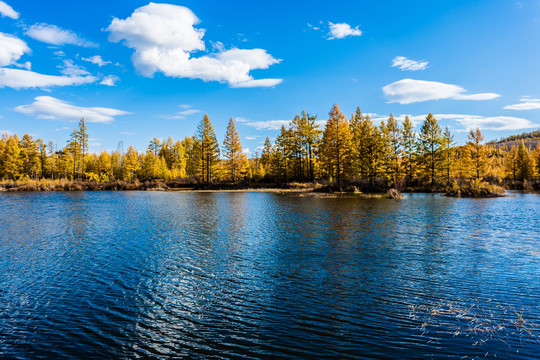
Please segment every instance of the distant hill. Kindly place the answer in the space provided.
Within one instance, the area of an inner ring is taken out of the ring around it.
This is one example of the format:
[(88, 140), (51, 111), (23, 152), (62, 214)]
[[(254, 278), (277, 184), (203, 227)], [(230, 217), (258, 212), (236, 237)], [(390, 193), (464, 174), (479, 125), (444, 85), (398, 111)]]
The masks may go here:
[(531, 149), (534, 149), (540, 146), (540, 130), (536, 130), (528, 133), (524, 133), (516, 135), (512, 135), (498, 140), (492, 140), (486, 144), (491, 145), (497, 147), (505, 146), (509, 147), (514, 146), (518, 146), (523, 139), (525, 146)]

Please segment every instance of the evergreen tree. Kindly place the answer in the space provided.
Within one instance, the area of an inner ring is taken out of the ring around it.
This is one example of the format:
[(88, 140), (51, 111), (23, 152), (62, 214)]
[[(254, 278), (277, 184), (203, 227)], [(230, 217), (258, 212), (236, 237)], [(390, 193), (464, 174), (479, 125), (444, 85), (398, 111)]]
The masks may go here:
[(242, 171), (245, 165), (244, 160), (244, 156), (241, 143), (240, 138), (236, 129), (235, 122), (231, 116), (229, 123), (227, 127), (226, 133), (223, 145), (224, 153), (226, 160), (226, 167), (228, 175), (232, 182), (235, 182), (242, 173)]
[(148, 151), (151, 151), (154, 155), (155, 158), (157, 158), (159, 153), (161, 149), (161, 144), (160, 140), (154, 137), (150, 142), (148, 146)]
[(273, 150), (269, 137), (266, 137), (264, 144), (263, 149), (260, 160), (262, 166), (264, 170), (264, 175), (268, 174), (272, 172), (271, 165), (273, 154)]
[(8, 179), (18, 179), (21, 175), (22, 160), (20, 156), (21, 150), (21, 146), (20, 141), (16, 134), (9, 137), (6, 142), (4, 148), (3, 155), (2, 168), (4, 176)]
[(280, 134), (276, 138), (274, 150), (273, 152), (274, 158), (273, 164), (275, 172), (275, 176), (277, 177), (278, 181), (283, 181), (288, 182), (290, 173), (289, 170), (289, 161), (291, 157), (292, 149), (291, 136), (291, 132), (284, 127), (286, 126), (282, 126)]
[(525, 146), (523, 139), (522, 139), (518, 148), (516, 158), (517, 173), (518, 179), (522, 181), (529, 180), (533, 177), (533, 170), (534, 172), (533, 162), (528, 150)]
[(89, 136), (87, 132), (87, 127), (86, 127), (84, 118), (81, 118), (80, 122), (79, 123), (79, 128), (77, 132), (77, 138), (79, 145), (79, 150), (81, 151), (82, 163), (82, 164), (81, 174), (84, 179), (85, 173), (85, 158), (86, 154), (88, 151), (88, 144)]
[(307, 113), (303, 110), (301, 114), (302, 123), (301, 131), (303, 144), (306, 148), (307, 156), (307, 170), (309, 177), (310, 181), (314, 181), (315, 177), (315, 169), (316, 165), (315, 161), (315, 157), (318, 152), (321, 141), (322, 132), (319, 128), (319, 126), (316, 122), (317, 115), (311, 115)]
[(38, 152), (39, 156), (40, 170), (40, 178), (44, 178), (45, 176), (46, 171), (47, 155), (47, 150), (46, 152), (47, 147), (43, 140), (44, 139), (38, 138), (38, 140), (36, 140), (36, 145)]
[(411, 181), (414, 175), (414, 160), (416, 152), (416, 134), (414, 131), (414, 127), (408, 116), (406, 116), (403, 125), (403, 135), (402, 139), (403, 143), (403, 157), (404, 165), (406, 169), (408, 181)]
[(440, 161), (440, 157), (443, 143), (442, 133), (441, 129), (433, 115), (429, 113), (424, 122), (421, 128), (418, 141), (418, 148), (425, 171), (429, 178), (432, 190), (434, 188), (435, 180)]
[(373, 189), (375, 179), (383, 172), (385, 159), (384, 156), (384, 142), (383, 137), (379, 128), (373, 124), (369, 115), (367, 115), (361, 119), (359, 126), (359, 150), (358, 155), (360, 159), (359, 164), (361, 177), (369, 180), (370, 186)]
[(391, 113), (386, 125), (389, 150), (388, 148), (388, 171), (391, 178), (393, 182), (393, 186), (396, 187), (397, 182), (401, 175), (400, 166), (400, 159), (402, 152), (403, 139), (402, 136), (402, 130), (399, 126), (397, 121)]
[(442, 157), (443, 155), (442, 166), (446, 175), (447, 186), (450, 185), (451, 179), (451, 173), (454, 162), (455, 149), (454, 136), (447, 127), (443, 133), (443, 140)]
[(511, 147), (507, 154), (505, 158), (505, 169), (507, 174), (511, 176), (513, 181), (517, 180), (518, 172), (517, 152), (517, 148), (515, 146), (511, 146)]
[(141, 169), (141, 165), (139, 159), (138, 153), (133, 146), (130, 146), (127, 151), (122, 162), (123, 167), (122, 169), (123, 179), (133, 181), (136, 177), (137, 172)]
[(22, 175), (27, 176), (31, 178), (36, 178), (40, 168), (41, 168), (40, 159), (36, 143), (33, 139), (31, 135), (25, 133), (21, 141), (21, 150), (20, 154), (22, 166)]
[(108, 152), (104, 151), (99, 154), (96, 160), (96, 166), (95, 170), (99, 177), (100, 181), (109, 181), (112, 177), (112, 161), (111, 156)]
[(350, 165), (351, 163), (351, 176), (356, 177), (363, 175), (361, 172), (361, 165), (360, 161), (361, 153), (363, 146), (362, 128), (361, 126), (364, 119), (363, 115), (361, 111), (360, 107), (357, 107), (355, 114), (352, 114), (350, 123), (351, 141), (351, 150), (350, 154), (351, 158)]
[(483, 142), (484, 138), (479, 128), (475, 130), (471, 130), (468, 136), (468, 141), (466, 146), (469, 154), (469, 157), (472, 162), (472, 168), (474, 172), (475, 176), (477, 180), (481, 178), (485, 170), (486, 164), (486, 152), (485, 145), (481, 143)]
[(56, 159), (56, 145), (53, 141), (49, 141), (47, 147), (47, 151), (49, 159), (50, 165), (50, 171), (51, 179), (55, 179)]
[(199, 124), (194, 137), (194, 148), (199, 177), (205, 182), (208, 183), (213, 180), (214, 172), (216, 166), (219, 160), (219, 147), (214, 130), (207, 114), (206, 113)]
[(325, 167), (328, 174), (336, 181), (338, 186), (341, 186), (341, 182), (345, 177), (349, 169), (351, 136), (349, 127), (349, 123), (347, 119), (342, 113), (337, 104), (334, 105), (329, 114), (329, 118), (326, 124), (323, 136), (323, 148)]

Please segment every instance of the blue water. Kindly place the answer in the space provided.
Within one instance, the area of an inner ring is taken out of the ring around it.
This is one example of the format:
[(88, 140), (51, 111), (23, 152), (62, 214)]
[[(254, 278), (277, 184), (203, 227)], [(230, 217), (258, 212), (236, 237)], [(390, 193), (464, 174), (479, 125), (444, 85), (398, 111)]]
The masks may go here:
[(461, 358), (540, 359), (540, 195), (517, 193), (515, 197), (475, 200), (416, 194), (397, 200), (262, 193), (97, 192), (60, 192), (56, 193), (0, 193), (0, 358), (32, 359), (47, 358), (255, 358), (394, 359)]

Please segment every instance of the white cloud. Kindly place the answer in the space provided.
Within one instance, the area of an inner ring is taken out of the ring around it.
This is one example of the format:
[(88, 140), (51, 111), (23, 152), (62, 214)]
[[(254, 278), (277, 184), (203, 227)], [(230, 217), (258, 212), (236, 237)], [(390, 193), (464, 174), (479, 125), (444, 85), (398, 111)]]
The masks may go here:
[(12, 19), (18, 19), (19, 17), (19, 13), (16, 11), (9, 5), (3, 1), (0, 1), (0, 13), (2, 16), (3, 17), (8, 17)]
[(191, 105), (180, 105), (179, 107), (187, 110), (184, 110), (172, 115), (161, 115), (160, 117), (167, 119), (184, 119), (188, 116), (199, 113), (203, 112), (202, 111), (197, 109), (190, 109)]
[(31, 63), (28, 61), (25, 62), (20, 64), (18, 63), (14, 64), (15, 67), (16, 65), (16, 67), (28, 70), (31, 70)]
[(110, 32), (109, 40), (113, 42), (119, 42), (123, 41), (126, 46), (135, 50), (132, 56), (132, 61), (138, 72), (145, 76), (150, 77), (157, 72), (161, 72), (165, 75), (170, 77), (200, 79), (204, 81), (213, 81), (226, 82), (233, 86), (237, 84), (245, 83), (237, 87), (273, 86), (277, 83), (277, 79), (270, 79), (254, 80), (249, 71), (256, 69), (265, 69), (272, 65), (281, 62), (269, 54), (263, 49), (234, 49), (192, 58), (191, 53), (206, 50), (203, 38), (206, 30), (194, 28), (200, 21), (190, 9), (182, 6), (151, 3), (135, 10), (130, 17), (122, 20), (115, 17), (106, 30)]
[(343, 23), (333, 23), (329, 22), (329, 29), (328, 38), (329, 40), (336, 39), (342, 39), (348, 36), (361, 36), (363, 31), (359, 30), (359, 25), (352, 29), (349, 24)]
[(527, 110), (540, 109), (540, 99), (534, 99), (526, 97), (523, 97), (518, 104), (508, 105), (504, 107), (504, 109), (515, 110)]
[(54, 86), (65, 86), (86, 84), (95, 82), (97, 78), (93, 76), (64, 76), (46, 75), (26, 70), (7, 68), (0, 68), (0, 88), (4, 87), (8, 87), (16, 89), (31, 88), (48, 88)]
[(194, 114), (202, 112), (200, 111), (202, 110), (194, 109), (189, 109), (182, 111), (178, 113), (179, 115), (188, 116)]
[(64, 60), (63, 61), (63, 65), (59, 66), (57, 66), (61, 69), (61, 73), (64, 75), (73, 77), (74, 76), (82, 76), (89, 75), (89, 73), (85, 68), (75, 64), (72, 60), (68, 59)]
[(112, 86), (116, 86), (116, 83), (121, 79), (117, 76), (113, 75), (109, 75), (109, 76), (104, 77), (100, 83), (101, 85)]
[(14, 36), (4, 33), (0, 33), (0, 66), (7, 66), (15, 64), (23, 54), (31, 52), (26, 43), (22, 40)]
[(420, 61), (412, 60), (402, 56), (396, 56), (392, 61), (392, 67), (398, 67), (400, 70), (405, 71), (413, 71), (424, 70), (428, 67), (429, 63), (430, 62), (424, 61)]
[(408, 104), (416, 102), (422, 102), (430, 100), (448, 99), (461, 100), (486, 100), (495, 99), (501, 95), (493, 93), (463, 94), (467, 91), (460, 86), (438, 82), (408, 79), (404, 79), (382, 87), (382, 90), (389, 103), (397, 102), (401, 104)]
[(231, 87), (236, 88), (243, 88), (264, 87), (271, 87), (275, 86), (279, 84), (284, 80), (280, 79), (275, 79), (267, 78), (269, 79), (264, 79), (250, 80), (233, 84), (232, 83)]
[(290, 125), (290, 120), (279, 120), (257, 121), (252, 121), (241, 118), (237, 118), (236, 121), (237, 122), (247, 126), (253, 127), (258, 130), (277, 130), (281, 129), (282, 126), (288, 127), (289, 123)]
[(100, 67), (105, 66), (103, 65), (111, 64), (111, 61), (104, 61), (100, 55), (96, 55), (88, 58), (82, 58), (82, 60), (96, 64)]
[(255, 140), (261, 136), (245, 136), (245, 139), (248, 140)]
[(98, 45), (81, 38), (70, 30), (66, 30), (54, 25), (41, 23), (33, 25), (26, 31), (26, 35), (36, 40), (49, 44), (57, 46), (67, 44), (76, 45), (86, 47), (95, 47)]
[(317, 31), (320, 30), (320, 27), (312, 25), (313, 24), (307, 23), (307, 26), (312, 29)]
[(23, 114), (35, 116), (40, 119), (59, 119), (71, 121), (76, 121), (84, 117), (87, 122), (102, 123), (108, 123), (113, 121), (115, 116), (129, 114), (128, 112), (121, 110), (109, 108), (95, 107), (80, 107), (58, 99), (48, 96), (38, 96), (32, 104), (18, 106), (14, 110)]
[[(538, 125), (526, 119), (522, 118), (503, 116), (487, 116), (460, 114), (432, 114), (439, 121), (454, 121), (461, 125), (463, 128), (457, 131), (467, 131), (478, 128), (482, 130), (518, 130), (538, 127)], [(394, 116), (398, 121), (402, 123), (406, 116), (408, 116), (414, 126), (420, 125), (425, 119), (428, 114), (416, 115), (402, 115)], [(374, 123), (387, 120), (388, 116), (373, 114), (373, 116), (370, 116)]]
[(463, 126), (466, 130), (470, 130), (478, 128), (482, 130), (515, 130), (533, 128), (538, 126), (538, 125), (526, 119), (522, 118), (503, 116), (498, 116), (490, 117), (475, 115), (451, 114), (434, 114), (435, 118), (439, 120), (454, 120)]

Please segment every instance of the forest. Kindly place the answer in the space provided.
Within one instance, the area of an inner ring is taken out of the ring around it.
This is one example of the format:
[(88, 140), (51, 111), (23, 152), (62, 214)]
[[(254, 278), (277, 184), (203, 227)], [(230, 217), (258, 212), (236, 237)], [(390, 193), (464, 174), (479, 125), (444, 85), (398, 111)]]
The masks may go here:
[(58, 148), (55, 143), (25, 134), (21, 136), (4, 134), (0, 140), (0, 178), (5, 182), (25, 182), (45, 179), (105, 183), (115, 181), (138, 182), (153, 181), (172, 182), (205, 186), (235, 184), (239, 186), (259, 183), (279, 185), (291, 183), (317, 183), (338, 188), (354, 187), (363, 191), (380, 192), (393, 188), (403, 191), (443, 191), (472, 185), (491, 184), (514, 188), (536, 188), (540, 180), (540, 147), (526, 146), (523, 140), (526, 135), (516, 136), (511, 146), (503, 142), (486, 144), (480, 129), (470, 130), (467, 144), (458, 147), (448, 127), (443, 130), (431, 112), (425, 119), (417, 133), (408, 116), (401, 125), (391, 113), (386, 121), (376, 124), (358, 108), (348, 119), (334, 103), (323, 129), (316, 120), (317, 117), (303, 111), (292, 119), (287, 127), (283, 126), (273, 144), (268, 137), (260, 154), (254, 153), (249, 159), (244, 152), (234, 119), (229, 121), (223, 143), (219, 144), (209, 116), (205, 114), (193, 135), (176, 140), (171, 137), (162, 141), (153, 137), (145, 151), (137, 151), (132, 145), (125, 151), (89, 153), (88, 130), (85, 121), (81, 119), (64, 146)]

